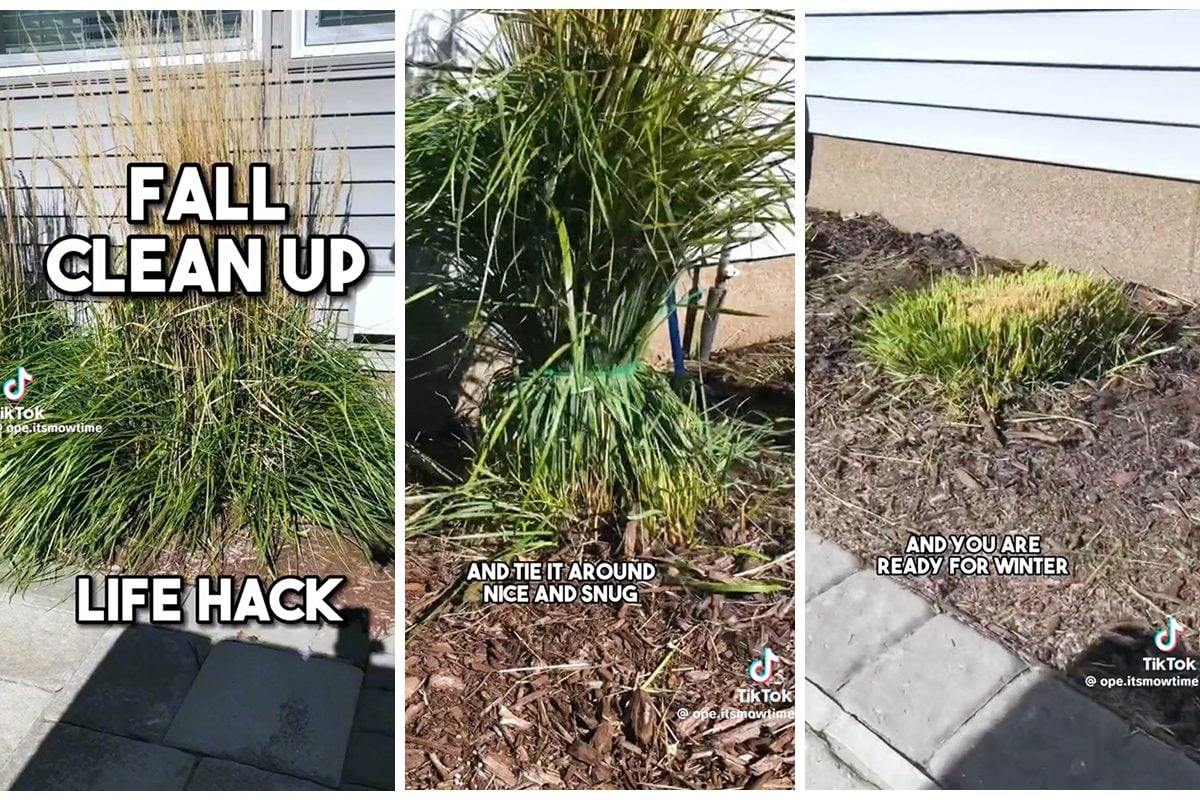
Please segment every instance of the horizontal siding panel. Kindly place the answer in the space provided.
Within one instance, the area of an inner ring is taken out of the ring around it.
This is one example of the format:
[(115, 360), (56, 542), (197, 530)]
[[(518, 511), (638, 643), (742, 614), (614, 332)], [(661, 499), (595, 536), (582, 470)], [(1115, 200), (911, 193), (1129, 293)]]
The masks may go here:
[(371, 77), (350, 80), (327, 80), (301, 81), (285, 86), (282, 101), (287, 112), (295, 114), (301, 107), (301, 99), (306, 92), (311, 95), (314, 111), (322, 116), (340, 116), (373, 113), (395, 113), (395, 76)]
[[(347, 233), (359, 239), (369, 250), (371, 257), (371, 268), (383, 272), (395, 271), (389, 257), (391, 248), (397, 238), (395, 217), (391, 216), (362, 216), (352, 215), (348, 221)], [(114, 243), (120, 242), (126, 232), (135, 232), (132, 227), (121, 220), (98, 233), (107, 233), (113, 237)], [(72, 217), (71, 222), (74, 232), (86, 235), (90, 228), (90, 220), (83, 217)], [(340, 231), (340, 222), (331, 227), (330, 233)]]
[(397, 332), (397, 286), (395, 274), (370, 274), (351, 290), (351, 304), (354, 333), (358, 334), (395, 336)]
[(390, 258), (390, 247), (386, 248), (367, 248), (368, 272), (371, 275), (394, 275), (396, 271), (396, 267)]
[[(361, 116), (349, 121), (343, 117), (325, 120), (316, 126), (314, 145), (319, 148), (331, 148), (394, 147), (396, 134), (394, 113), (381, 113)], [(39, 154), (44, 156), (48, 154), (71, 155), (78, 152), (77, 136), (79, 132), (74, 128), (43, 128), (14, 132), (12, 154), (19, 158)], [(116, 144), (110, 128), (93, 129), (90, 140), (92, 155), (116, 153)]]
[(921, 104), (974, 109), (1200, 126), (1200, 104), (1184, 98), (1200, 99), (1200, 71), (1175, 71), (1012, 66), (946, 63), (889, 63), (854, 61), (810, 61), (806, 66), (806, 92), (809, 96)]
[[(82, 163), (70, 153), (54, 161), (47, 157), (11, 159), (11, 174), (22, 176), (27, 183), (45, 188), (67, 184), (79, 185), (83, 174)], [(344, 183), (382, 183), (395, 181), (396, 149), (391, 146), (374, 148), (356, 149), (345, 153)], [(111, 156), (97, 156), (89, 159), (93, 183), (124, 185), (127, 160)], [(327, 172), (336, 169), (339, 150), (322, 150), (321, 162)]]
[[(351, 214), (376, 215), (394, 215), (395, 207), (395, 185), (391, 183), (361, 183), (342, 186), (336, 205), (338, 213), (345, 213), (348, 203)], [(123, 189), (117, 188), (97, 189), (99, 207), (117, 209), (123, 206)], [(63, 191), (61, 187), (38, 187), (34, 190), (42, 208), (48, 208), (51, 203), (62, 204)]]
[(808, 17), (806, 21), (806, 58), (883, 59), (1076, 65), (1200, 68), (1200, 11), (1185, 10), (1171, 11), (1140, 10), (1136, 11), (1078, 11), (1019, 13), (978, 13)]
[(367, 147), (394, 146), (396, 141), (396, 130), (395, 115), (391, 113), (356, 117), (352, 120), (328, 121), (317, 128), (313, 143), (318, 147)]
[(1200, 129), (1195, 128), (1001, 113), (819, 98), (809, 98), (808, 107), (811, 133), (1048, 163), (1188, 180), (1200, 180)]

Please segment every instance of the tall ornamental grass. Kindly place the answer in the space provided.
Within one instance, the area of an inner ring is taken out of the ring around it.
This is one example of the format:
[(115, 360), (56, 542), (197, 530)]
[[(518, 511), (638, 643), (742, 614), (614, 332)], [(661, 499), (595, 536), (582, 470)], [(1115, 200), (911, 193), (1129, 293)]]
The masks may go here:
[[(174, 254), (185, 235), (199, 235), (211, 246), (217, 235), (262, 234), (269, 240), (266, 296), (115, 298), (90, 307), (86, 353), (60, 352), (66, 375), (55, 381), (39, 381), (29, 402), (44, 406), (55, 422), (102, 425), (102, 433), (31, 433), (0, 437), (0, 557), (15, 562), (17, 575), (27, 577), (47, 563), (106, 564), (119, 557), (136, 567), (171, 549), (216, 556), (231, 534), (247, 531), (259, 556), (268, 562), (282, 545), (299, 542), (306, 525), (326, 527), (375, 556), (386, 557), (394, 546), (394, 417), (392, 402), (359, 353), (345, 345), (312, 301), (290, 294), (277, 279), (278, 236), (337, 231), (344, 154), (322, 152), (316, 142), (311, 86), (300, 92), (269, 76), (260, 59), (224, 60), (221, 32), (206, 19), (181, 11), (179, 52), (201, 53), (199, 64), (175, 68), (154, 57), (162, 48), (164, 19), (152, 12), (127, 14), (114, 28), (129, 66), (95, 83), (77, 83), (76, 157), (59, 163), (65, 184), (78, 187), (76, 201), (88, 230), (122, 241), (127, 234), (166, 234)], [(238, 199), (248, 198), (248, 164), (262, 160), (272, 165), (273, 199), (291, 205), (291, 222), (280, 226), (164, 225), (157, 207), (144, 227), (126, 222), (123, 191), (127, 163), (158, 160), (167, 164), (230, 162), (235, 166)]]
[(481, 405), (480, 440), (471, 471), (458, 489), (423, 506), (409, 518), (414, 530), (429, 529), (466, 517), (550, 520), (559, 525), (614, 512), (642, 517), (648, 527), (671, 539), (691, 538), (699, 512), (721, 501), (731, 463), (748, 455), (745, 431), (711, 421), (692, 398), (681, 398), (663, 375), (644, 362), (648, 342), (668, 314), (667, 295), (690, 266), (715, 261), (722, 249), (759, 237), (762, 226), (792, 225), (794, 110), (790, 49), (770, 46), (788, 37), (779, 17), (697, 10), (533, 10), (498, 15), (499, 34), (486, 48), (473, 75), (445, 73), (433, 79), (427, 92), (406, 102), (406, 247), (447, 277), (431, 298), (468, 311), (469, 331), (507, 366), (491, 384)]
[(900, 294), (887, 303), (871, 309), (860, 334), (860, 350), (867, 360), (902, 382), (928, 384), (949, 410), (960, 412), (979, 402), (991, 409), (1032, 390), (1104, 373), (1143, 356), (1154, 337), (1153, 329), (1134, 306), (1125, 290), (1116, 282), (1048, 266), (1021, 272), (973, 278), (947, 276), (923, 291)]
[(0, 382), (11, 376), (24, 359), (37, 359), (51, 341), (69, 335), (68, 310), (50, 301), (52, 294), (41, 267), (41, 257), (47, 244), (71, 231), (71, 217), (66, 213), (62, 200), (43, 202), (30, 182), (31, 176), (48, 168), (36, 151), (26, 158), (16, 159), (15, 132), (10, 115), (0, 111)]

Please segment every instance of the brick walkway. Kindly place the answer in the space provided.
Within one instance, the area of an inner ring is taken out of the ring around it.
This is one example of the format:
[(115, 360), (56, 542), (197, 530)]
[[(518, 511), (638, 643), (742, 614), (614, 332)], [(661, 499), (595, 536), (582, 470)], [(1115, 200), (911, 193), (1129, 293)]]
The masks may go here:
[(0, 789), (136, 790), (155, 789), (261, 789), (394, 788), (395, 655), (390, 638), (381, 652), (371, 652), (365, 635), (351, 636), (336, 628), (256, 625), (229, 629), (188, 624), (171, 627), (79, 625), (74, 620), (74, 583), (66, 580), (35, 587), (17, 598), (6, 591), (0, 599)]
[(1181, 752), (1133, 728), (1126, 721), (1069, 686), (1053, 670), (1029, 664), (949, 614), (941, 614), (920, 597), (890, 579), (863, 569), (854, 556), (811, 534), (806, 534), (805, 597), (806, 744), (817, 751), (806, 755), (806, 788), (1084, 788), (1135, 789), (1200, 787), (1200, 766)]

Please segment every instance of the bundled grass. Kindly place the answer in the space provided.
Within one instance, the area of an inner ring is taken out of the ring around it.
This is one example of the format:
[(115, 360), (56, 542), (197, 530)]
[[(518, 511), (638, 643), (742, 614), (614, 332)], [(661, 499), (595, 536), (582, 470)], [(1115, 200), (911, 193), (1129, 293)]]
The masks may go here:
[[(445, 75), (406, 107), (406, 204), (408, 248), (447, 275), (436, 297), (470, 310), (471, 332), (513, 367), (489, 388), (482, 410), (482, 443), (464, 489), (476, 511), (490, 494), (497, 508), (552, 510), (566, 520), (615, 512), (644, 515), (650, 526), (670, 537), (690, 538), (699, 511), (720, 500), (730, 460), (746, 454), (747, 441), (730, 428), (712, 424), (694, 402), (681, 400), (665, 380), (642, 363), (649, 339), (666, 317), (666, 299), (683, 271), (761, 233), (761, 226), (789, 225), (794, 181), (786, 162), (794, 153), (794, 103), (790, 104), (790, 57), (750, 37), (774, 24), (766, 18), (725, 19), (720, 12), (697, 10), (536, 10), (502, 16), (498, 38), (470, 79)], [(415, 530), (455, 518), (455, 506), (434, 502), (409, 518)]]
[[(180, 51), (200, 54), (200, 64), (170, 68), (152, 57), (163, 39), (156, 14), (128, 14), (115, 33), (131, 66), (96, 85), (78, 83), (77, 159), (61, 162), (65, 183), (80, 187), (77, 200), (91, 232), (108, 233), (121, 242), (128, 233), (167, 235), (174, 253), (185, 235), (198, 235), (211, 245), (217, 235), (261, 234), (269, 240), (266, 296), (118, 298), (91, 306), (86, 348), (58, 352), (55, 380), (40, 381), (37, 399), (57, 422), (101, 425), (103, 432), (0, 435), (0, 557), (15, 561), (18, 577), (27, 577), (46, 563), (106, 564), (119, 555), (136, 567), (173, 548), (216, 555), (230, 534), (248, 530), (259, 555), (268, 561), (283, 543), (298, 542), (305, 524), (329, 528), (376, 555), (389, 555), (394, 543), (394, 418), (391, 401), (360, 355), (341, 342), (310, 301), (289, 294), (277, 279), (278, 236), (336, 229), (342, 158), (330, 166), (315, 146), (312, 100), (283, 102), (283, 84), (269, 81), (263, 64), (251, 58), (226, 64), (218, 32), (205, 18), (183, 15)], [(105, 187), (123, 185), (125, 165), (132, 161), (233, 163), (238, 198), (248, 198), (248, 164), (259, 161), (272, 163), (273, 197), (292, 206), (292, 221), (282, 226), (165, 225), (157, 208), (146, 226), (128, 226), (121, 194)], [(124, 84), (128, 94), (109, 92), (112, 83)]]
[(861, 336), (861, 352), (870, 362), (903, 381), (931, 382), (951, 409), (979, 401), (992, 408), (1023, 391), (1099, 374), (1127, 363), (1139, 354), (1153, 337), (1150, 328), (1119, 284), (1056, 268), (1038, 268), (1027, 271), (971, 279), (958, 276), (943, 277), (927, 290), (899, 295), (886, 305), (872, 309)]

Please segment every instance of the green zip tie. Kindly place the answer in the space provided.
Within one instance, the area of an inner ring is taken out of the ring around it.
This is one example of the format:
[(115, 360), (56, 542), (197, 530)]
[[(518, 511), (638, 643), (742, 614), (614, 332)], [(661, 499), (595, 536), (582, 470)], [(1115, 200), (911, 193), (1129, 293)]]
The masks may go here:
[[(606, 370), (589, 370), (584, 372), (583, 375), (613, 377), (631, 374), (635, 372), (640, 363), (639, 361), (631, 361)], [(568, 369), (562, 370), (548, 369), (541, 374), (546, 377), (560, 377), (574, 374), (574, 370)]]

